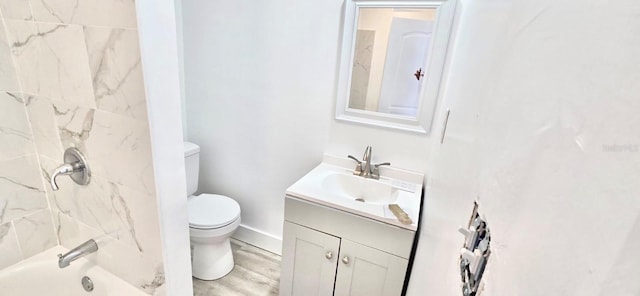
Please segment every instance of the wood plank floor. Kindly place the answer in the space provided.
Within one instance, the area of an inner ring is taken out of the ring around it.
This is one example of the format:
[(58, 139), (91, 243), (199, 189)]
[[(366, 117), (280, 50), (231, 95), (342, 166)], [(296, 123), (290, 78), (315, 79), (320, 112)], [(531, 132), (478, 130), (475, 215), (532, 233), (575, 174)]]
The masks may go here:
[(231, 246), (234, 254), (235, 266), (233, 270), (226, 276), (220, 279), (213, 281), (204, 281), (193, 278), (194, 296), (278, 296), (279, 292), (280, 266), (280, 256), (258, 248), (249, 244), (236, 240), (231, 240)]

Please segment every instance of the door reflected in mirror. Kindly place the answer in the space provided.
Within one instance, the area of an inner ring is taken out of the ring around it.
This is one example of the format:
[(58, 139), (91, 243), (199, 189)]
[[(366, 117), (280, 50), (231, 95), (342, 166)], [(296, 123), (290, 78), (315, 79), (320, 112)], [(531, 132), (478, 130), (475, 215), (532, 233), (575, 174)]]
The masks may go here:
[(430, 132), (443, 74), (457, 4), (457, 0), (407, 0), (399, 1), (377, 0), (345, 0), (344, 12), (342, 26), (343, 30), (336, 93), (336, 120), (424, 134)]
[(416, 118), (419, 110), (428, 62), (437, 13), (437, 8), (423, 8), (361, 7), (358, 13), (352, 64), (348, 108)]

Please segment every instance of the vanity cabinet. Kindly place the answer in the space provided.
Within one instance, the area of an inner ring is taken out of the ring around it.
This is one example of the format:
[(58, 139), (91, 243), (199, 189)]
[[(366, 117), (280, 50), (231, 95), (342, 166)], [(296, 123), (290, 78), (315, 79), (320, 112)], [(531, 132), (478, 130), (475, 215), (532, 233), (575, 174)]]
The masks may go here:
[(328, 296), (333, 295), (334, 282), (336, 274), (337, 259), (339, 255), (340, 243), (340, 238), (327, 234), (289, 222), (284, 222), (284, 228), (283, 247), (280, 295), (303, 295)]
[(280, 296), (328, 296), (332, 295), (341, 296), (361, 295), (366, 296), (397, 296), (401, 295), (408, 263), (408, 259), (415, 232), (403, 229), (321, 205), (308, 202), (288, 196), (285, 201), (285, 215)]
[(337, 271), (335, 286), (335, 295), (352, 295), (372, 296), (395, 295), (401, 295), (408, 262), (407, 260), (379, 250), (344, 239), (341, 243), (339, 255), (340, 262)]

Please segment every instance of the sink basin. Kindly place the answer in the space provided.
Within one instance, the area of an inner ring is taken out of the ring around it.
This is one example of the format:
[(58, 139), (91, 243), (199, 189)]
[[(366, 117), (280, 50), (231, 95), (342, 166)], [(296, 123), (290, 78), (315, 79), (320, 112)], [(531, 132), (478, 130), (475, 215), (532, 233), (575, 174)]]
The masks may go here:
[(390, 185), (373, 179), (366, 179), (362, 177), (338, 173), (326, 175), (322, 183), (322, 188), (335, 195), (345, 198), (361, 202), (376, 204), (387, 204), (394, 203), (398, 197), (398, 189), (394, 188)]
[[(380, 169), (381, 176), (379, 180), (370, 179), (352, 174), (354, 170), (353, 160), (346, 158), (325, 154), (321, 163), (289, 187), (286, 192), (287, 196), (361, 216), (385, 223), (415, 231), (417, 228), (424, 175), (420, 173), (404, 170), (389, 166)], [(412, 220), (411, 224), (402, 224), (389, 208), (390, 204), (398, 205)]]

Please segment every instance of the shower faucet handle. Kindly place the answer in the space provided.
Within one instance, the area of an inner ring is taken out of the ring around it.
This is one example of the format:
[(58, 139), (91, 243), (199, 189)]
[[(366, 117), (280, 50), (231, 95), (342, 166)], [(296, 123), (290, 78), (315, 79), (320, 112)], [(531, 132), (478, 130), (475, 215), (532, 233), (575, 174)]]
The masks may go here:
[(51, 175), (50, 179), (52, 190), (55, 191), (59, 190), (59, 186), (57, 185), (56, 178), (61, 175), (69, 175), (73, 181), (80, 185), (85, 185), (89, 184), (91, 177), (91, 173), (85, 158), (78, 148), (72, 147), (66, 150), (64, 154), (64, 164), (55, 169)]

